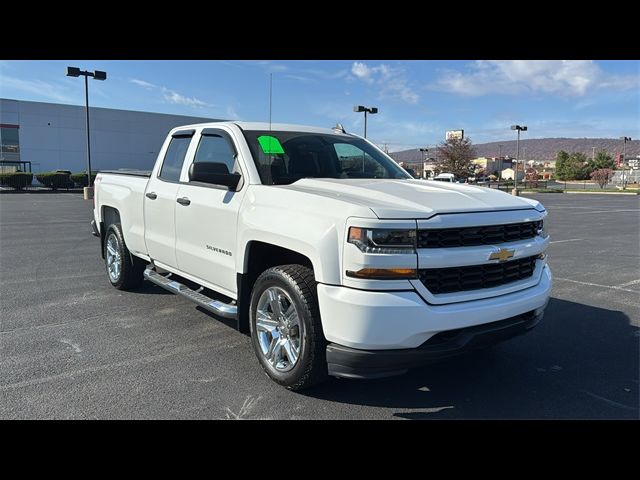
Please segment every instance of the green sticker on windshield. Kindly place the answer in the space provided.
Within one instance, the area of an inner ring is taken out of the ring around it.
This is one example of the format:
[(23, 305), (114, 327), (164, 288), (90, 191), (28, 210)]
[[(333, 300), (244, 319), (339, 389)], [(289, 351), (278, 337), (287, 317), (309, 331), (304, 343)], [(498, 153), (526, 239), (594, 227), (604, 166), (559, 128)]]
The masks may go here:
[(272, 136), (268, 135), (258, 136), (258, 141), (262, 149), (265, 154), (283, 154), (285, 153), (278, 139)]

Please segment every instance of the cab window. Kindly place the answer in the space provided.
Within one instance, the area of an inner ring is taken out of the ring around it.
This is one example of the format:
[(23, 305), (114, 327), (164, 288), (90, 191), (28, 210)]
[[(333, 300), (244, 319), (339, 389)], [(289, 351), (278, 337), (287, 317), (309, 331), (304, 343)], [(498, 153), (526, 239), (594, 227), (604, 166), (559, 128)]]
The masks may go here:
[(178, 182), (179, 180), (184, 160), (192, 137), (173, 137), (169, 145), (159, 174), (159, 178), (168, 181)]

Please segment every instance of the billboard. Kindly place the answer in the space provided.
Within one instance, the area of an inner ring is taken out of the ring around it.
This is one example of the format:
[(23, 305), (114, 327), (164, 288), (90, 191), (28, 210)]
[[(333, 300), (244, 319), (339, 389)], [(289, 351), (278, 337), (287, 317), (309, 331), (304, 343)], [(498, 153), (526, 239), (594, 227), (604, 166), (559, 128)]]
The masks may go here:
[(463, 139), (464, 137), (464, 130), (453, 130), (451, 131), (446, 131), (446, 135), (445, 138), (446, 140), (455, 139)]

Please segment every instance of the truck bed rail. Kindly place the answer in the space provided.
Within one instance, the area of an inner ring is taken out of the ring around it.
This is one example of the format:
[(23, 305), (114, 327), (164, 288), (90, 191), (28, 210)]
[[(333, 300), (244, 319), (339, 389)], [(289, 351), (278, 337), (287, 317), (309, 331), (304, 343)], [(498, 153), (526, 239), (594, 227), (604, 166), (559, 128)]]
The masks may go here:
[(113, 174), (124, 175), (144, 177), (149, 178), (152, 172), (151, 170), (146, 170), (124, 169), (120, 169), (116, 170), (99, 170), (98, 173), (109, 174)]

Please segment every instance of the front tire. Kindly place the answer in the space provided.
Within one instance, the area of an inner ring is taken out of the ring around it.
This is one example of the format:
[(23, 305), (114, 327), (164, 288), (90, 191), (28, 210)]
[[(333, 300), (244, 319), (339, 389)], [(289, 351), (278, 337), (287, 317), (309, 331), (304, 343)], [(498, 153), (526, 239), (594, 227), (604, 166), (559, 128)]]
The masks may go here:
[(277, 383), (291, 390), (305, 389), (324, 381), (327, 377), (326, 355), (325, 351), (326, 343), (321, 324), (317, 298), (317, 284), (312, 270), (301, 265), (283, 265), (270, 268), (262, 273), (255, 282), (251, 295), (250, 310), (250, 327), (253, 347), (262, 367), (270, 378)]
[(125, 244), (121, 229), (121, 225), (118, 223), (110, 225), (106, 232), (104, 246), (104, 256), (107, 273), (110, 283), (116, 288), (120, 290), (131, 290), (140, 286), (144, 278), (143, 274), (146, 264), (143, 260), (130, 254), (128, 249)]

